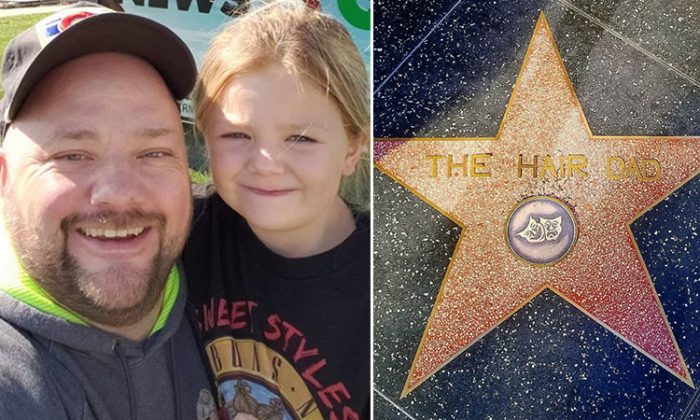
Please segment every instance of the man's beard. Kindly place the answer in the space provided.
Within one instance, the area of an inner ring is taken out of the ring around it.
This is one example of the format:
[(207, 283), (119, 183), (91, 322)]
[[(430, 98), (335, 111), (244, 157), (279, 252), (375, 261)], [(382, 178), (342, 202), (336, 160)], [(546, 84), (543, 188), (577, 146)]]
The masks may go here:
[[(59, 304), (87, 320), (107, 326), (118, 327), (133, 325), (151, 312), (159, 301), (169, 273), (183, 246), (187, 230), (183, 230), (182, 237), (165, 237), (165, 218), (161, 214), (141, 212), (136, 210), (123, 213), (104, 211), (88, 214), (74, 214), (61, 221), (61, 231), (49, 238), (40, 238), (29, 221), (23, 219), (21, 210), (16, 206), (11, 196), (4, 200), (5, 221), (16, 252), (23, 266), (36, 282)], [(117, 263), (99, 271), (89, 272), (70, 253), (67, 245), (68, 233), (78, 223), (85, 223), (89, 221), (96, 221), (107, 226), (127, 226), (142, 222), (158, 232), (158, 250), (146, 268), (122, 267)]]

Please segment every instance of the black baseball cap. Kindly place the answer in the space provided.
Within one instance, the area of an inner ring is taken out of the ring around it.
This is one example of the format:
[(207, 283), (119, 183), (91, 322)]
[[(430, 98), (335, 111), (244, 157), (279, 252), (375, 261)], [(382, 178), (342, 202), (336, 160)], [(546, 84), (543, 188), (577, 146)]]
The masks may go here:
[(119, 52), (142, 58), (153, 66), (160, 74), (176, 101), (185, 98), (194, 87), (197, 72), (195, 63), (189, 48), (176, 34), (166, 27), (152, 20), (135, 15), (116, 11), (94, 4), (82, 2), (42, 19), (39, 23), (21, 33), (11, 40), (4, 53), (2, 63), (2, 85), (6, 93), (0, 102), (3, 126), (10, 123), (17, 114), (26, 98), (37, 83), (50, 71), (63, 63), (82, 56), (100, 52)]

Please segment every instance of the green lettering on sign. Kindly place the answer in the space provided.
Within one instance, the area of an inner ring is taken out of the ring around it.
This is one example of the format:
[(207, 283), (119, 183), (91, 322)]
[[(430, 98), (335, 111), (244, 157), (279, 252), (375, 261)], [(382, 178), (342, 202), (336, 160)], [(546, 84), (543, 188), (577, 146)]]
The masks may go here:
[(342, 15), (350, 24), (359, 29), (368, 30), (370, 29), (370, 11), (362, 9), (357, 3), (358, 0), (338, 0), (338, 7)]

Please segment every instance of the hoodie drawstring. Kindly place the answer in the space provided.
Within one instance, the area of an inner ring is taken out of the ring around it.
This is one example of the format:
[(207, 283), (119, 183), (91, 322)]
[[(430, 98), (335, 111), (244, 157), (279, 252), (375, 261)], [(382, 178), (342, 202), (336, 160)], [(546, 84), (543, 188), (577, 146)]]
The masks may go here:
[(130, 420), (136, 420), (136, 403), (135, 392), (132, 378), (129, 366), (126, 357), (121, 348), (120, 342), (116, 340), (113, 346), (113, 349), (118, 356), (120, 360), (126, 379), (129, 398), (129, 404)]
[(174, 389), (173, 394), (175, 398), (175, 402), (176, 418), (179, 419), (181, 418), (181, 399), (179, 394), (180, 390), (177, 373), (175, 369), (175, 352), (172, 340), (168, 340), (168, 344), (170, 355), (170, 370), (172, 377), (172, 385)]

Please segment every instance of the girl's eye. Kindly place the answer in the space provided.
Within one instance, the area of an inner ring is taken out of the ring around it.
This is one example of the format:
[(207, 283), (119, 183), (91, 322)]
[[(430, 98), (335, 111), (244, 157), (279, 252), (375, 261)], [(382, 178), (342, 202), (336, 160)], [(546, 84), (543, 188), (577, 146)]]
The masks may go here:
[(306, 136), (300, 135), (295, 135), (288, 137), (287, 141), (293, 143), (316, 143), (318, 142), (314, 139)]
[(251, 137), (250, 136), (244, 133), (240, 132), (233, 132), (229, 133), (225, 133), (221, 135), (222, 138), (231, 139), (248, 139)]

